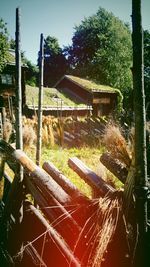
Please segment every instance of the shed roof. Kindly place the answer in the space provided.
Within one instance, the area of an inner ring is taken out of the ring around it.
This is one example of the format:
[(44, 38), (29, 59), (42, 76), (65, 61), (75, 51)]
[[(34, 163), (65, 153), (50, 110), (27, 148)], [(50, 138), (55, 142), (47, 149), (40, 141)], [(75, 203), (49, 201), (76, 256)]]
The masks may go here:
[[(15, 58), (16, 54), (15, 56), (15, 50), (13, 49), (9, 49), (6, 57), (6, 64), (11, 66), (15, 66), (16, 64)], [(21, 66), (23, 67), (27, 67), (27, 65), (23, 62), (21, 62)]]
[(65, 78), (66, 78), (74, 83), (78, 85), (86, 90), (94, 92), (97, 91), (101, 92), (116, 93), (116, 88), (111, 87), (109, 86), (98, 84), (90, 80), (85, 79), (70, 75), (66, 75), (62, 77), (61, 80), (59, 80), (55, 86), (57, 86), (60, 82), (61, 81)]

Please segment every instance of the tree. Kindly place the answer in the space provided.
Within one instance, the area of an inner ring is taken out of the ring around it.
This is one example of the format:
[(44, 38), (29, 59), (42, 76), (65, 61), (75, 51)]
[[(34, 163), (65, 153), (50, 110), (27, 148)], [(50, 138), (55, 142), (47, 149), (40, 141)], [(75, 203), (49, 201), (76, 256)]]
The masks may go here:
[(8, 34), (6, 24), (3, 20), (4, 19), (0, 19), (0, 72), (2, 71), (6, 63), (8, 54), (9, 43), (8, 40)]
[(146, 99), (146, 111), (147, 119), (149, 119), (150, 121), (150, 35), (149, 31), (145, 30), (147, 31), (144, 31), (144, 83)]
[(71, 68), (71, 72), (82, 77), (93, 79), (102, 84), (110, 85), (117, 88), (121, 89), (124, 94), (132, 87), (131, 76), (132, 50), (131, 33), (128, 26), (121, 21), (112, 14), (108, 12), (103, 8), (99, 8), (98, 12), (94, 15), (83, 20), (80, 25), (75, 27), (75, 31), (74, 35), (72, 39), (72, 46), (65, 48), (65, 52), (68, 58)]
[(67, 62), (62, 50), (59, 45), (58, 41), (55, 37), (47, 36), (47, 37), (44, 41), (44, 86), (52, 86), (65, 74), (67, 66)]
[(39, 76), (38, 78), (39, 74), (39, 70), (37, 66), (31, 63), (31, 61), (26, 58), (25, 54), (26, 53), (22, 51), (21, 53), (22, 63), (26, 65), (27, 66), (26, 75), (26, 84), (33, 86), (37, 86), (38, 84)]

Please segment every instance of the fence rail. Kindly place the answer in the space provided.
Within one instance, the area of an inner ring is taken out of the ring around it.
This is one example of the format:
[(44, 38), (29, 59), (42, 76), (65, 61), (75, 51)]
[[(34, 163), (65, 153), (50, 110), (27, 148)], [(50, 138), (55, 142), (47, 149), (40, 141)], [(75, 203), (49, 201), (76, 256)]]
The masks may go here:
[[(95, 223), (94, 225), (95, 217), (91, 220), (93, 212), (96, 212), (98, 203), (93, 205), (93, 200), (87, 197), (62, 173), (49, 161), (44, 162), (42, 168), (36, 165), (23, 151), (15, 149), (3, 140), (0, 140), (0, 152), (4, 160), (11, 168), (15, 172), (13, 181), (5, 171), (3, 171), (4, 183), (4, 189), (3, 196), (0, 207), (0, 225), (2, 233), (0, 240), (0, 252), (3, 266), (30, 266), (45, 266), (49, 267), (53, 266), (72, 267), (76, 267), (87, 266), (89, 260), (89, 256), (95, 240), (95, 235), (90, 235), (92, 230), (94, 234)], [(94, 197), (106, 197), (111, 198), (116, 192), (114, 188), (105, 182), (102, 178), (97, 175), (77, 158), (70, 158), (68, 162), (69, 166), (91, 187)], [(23, 185), (17, 184), (17, 167), (19, 163), (24, 169), (24, 174)], [(21, 222), (18, 222), (18, 213), (22, 207), (23, 211), (23, 217)], [(35, 199), (37, 207), (33, 205)]]

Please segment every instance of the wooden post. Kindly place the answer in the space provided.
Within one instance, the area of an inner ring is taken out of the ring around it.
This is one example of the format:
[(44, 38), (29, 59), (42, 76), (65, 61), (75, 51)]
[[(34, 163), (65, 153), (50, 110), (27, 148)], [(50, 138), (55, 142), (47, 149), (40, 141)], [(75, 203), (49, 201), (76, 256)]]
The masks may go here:
[(36, 164), (39, 165), (40, 163), (41, 155), (42, 137), (42, 111), (43, 93), (43, 77), (44, 59), (44, 41), (43, 34), (41, 34), (40, 39), (40, 77), (39, 92), (38, 109), (38, 127), (37, 138), (37, 142), (36, 159)]
[(20, 8), (17, 8), (16, 11), (16, 148), (21, 150), (23, 149), (22, 132), (22, 97), (21, 78), (21, 46), (20, 27)]
[(145, 241), (145, 237), (147, 230), (147, 196), (148, 192), (147, 181), (147, 169), (146, 146), (146, 127), (145, 104), (144, 85), (143, 62), (143, 32), (142, 27), (141, 4), (141, 0), (132, 0), (132, 25), (133, 31), (132, 35), (133, 49), (133, 77), (134, 99), (135, 126), (135, 188), (135, 200), (136, 212), (137, 234), (137, 244), (135, 256), (135, 266), (149, 266), (146, 264), (147, 260), (145, 258), (146, 252)]

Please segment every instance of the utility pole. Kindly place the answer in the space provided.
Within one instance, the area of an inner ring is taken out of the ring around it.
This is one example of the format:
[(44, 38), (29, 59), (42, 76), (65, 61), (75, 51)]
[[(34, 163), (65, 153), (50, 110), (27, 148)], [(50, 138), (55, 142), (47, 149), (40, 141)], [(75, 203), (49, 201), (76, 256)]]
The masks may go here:
[(43, 34), (41, 34), (40, 39), (40, 73), (39, 90), (38, 108), (38, 124), (37, 141), (36, 158), (36, 164), (39, 165), (40, 163), (41, 156), (42, 138), (42, 111), (43, 93), (43, 78), (44, 60), (44, 41)]

